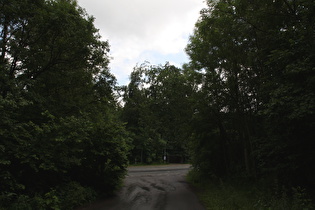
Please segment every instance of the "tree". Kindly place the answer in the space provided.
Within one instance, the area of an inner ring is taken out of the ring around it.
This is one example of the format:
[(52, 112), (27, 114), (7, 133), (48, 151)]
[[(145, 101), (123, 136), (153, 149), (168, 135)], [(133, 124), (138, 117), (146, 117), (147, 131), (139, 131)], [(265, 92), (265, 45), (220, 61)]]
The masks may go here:
[[(187, 155), (188, 125), (192, 112), (191, 106), (189, 98), (192, 93), (192, 87), (187, 83), (185, 74), (182, 70), (166, 63), (165, 65), (153, 66), (145, 64), (135, 68), (131, 75), (131, 81), (126, 90), (124, 99), (125, 103), (123, 116), (127, 123), (127, 126), (134, 135), (134, 157), (140, 154), (140, 157), (145, 156), (148, 162), (155, 161), (162, 161), (162, 157), (167, 153), (168, 157), (174, 159), (169, 161), (183, 161)], [(140, 161), (145, 161), (142, 157)]]
[[(127, 161), (128, 137), (122, 124), (117, 117), (117, 102), (114, 95), (115, 79), (110, 73), (108, 68), (109, 58), (108, 54), (109, 48), (108, 42), (103, 42), (93, 24), (93, 18), (88, 16), (73, 0), (62, 0), (50, 1), (40, 0), (32, 1), (25, 0), (21, 1), (1, 1), (0, 25), (1, 31), (0, 47), (1, 51), (0, 58), (1, 69), (0, 82), (0, 112), (3, 116), (0, 120), (0, 175), (1, 191), (0, 204), (8, 208), (10, 204), (17, 203), (10, 208), (17, 208), (24, 203), (28, 203), (28, 208), (58, 208), (69, 209), (81, 204), (94, 196), (93, 192), (109, 194), (118, 186), (125, 173), (125, 169)], [(76, 196), (64, 196), (68, 191), (77, 191)]]
[[(252, 152), (250, 135), (251, 115), (257, 112), (257, 106), (255, 84), (257, 77), (254, 72), (256, 66), (252, 66), (248, 58), (255, 50), (255, 46), (250, 35), (252, 34), (250, 26), (246, 25), (242, 19), (238, 17), (237, 7), (230, 2), (223, 1), (216, 3), (209, 2), (209, 9), (203, 10), (201, 18), (196, 24), (195, 35), (191, 37), (190, 42), (187, 47), (187, 52), (191, 58), (191, 67), (200, 70), (204, 71), (201, 91), (206, 99), (209, 113), (215, 120), (215, 129), (218, 136), (217, 146), (221, 152), (215, 161), (222, 161), (223, 168), (218, 165), (219, 169), (214, 169), (215, 171), (219, 170), (221, 175), (226, 175), (229, 173), (235, 173), (236, 168), (243, 168), (249, 173), (253, 173), (254, 162), (251, 158), (251, 152)], [(233, 153), (227, 152), (234, 149)], [(232, 140), (231, 136), (234, 136)]]
[[(312, 82), (314, 78), (313, 59), (314, 53), (310, 50), (314, 43), (312, 39), (314, 35), (314, 15), (310, 13), (314, 7), (313, 1), (262, 1), (258, 2), (238, 1), (225, 1), (208, 1), (208, 8), (203, 10), (186, 50), (191, 59), (190, 68), (200, 71), (203, 77), (201, 84), (201, 94), (206, 100), (199, 109), (200, 117), (196, 118), (201, 123), (205, 123), (203, 131), (198, 128), (195, 132), (194, 140), (205, 149), (197, 155), (196, 147), (194, 153), (197, 162), (206, 166), (199, 166), (200, 170), (207, 173), (211, 172), (219, 176), (228, 176), (241, 174), (245, 171), (248, 175), (259, 176), (271, 175), (287, 183), (303, 184), (306, 179), (307, 185), (313, 184), (306, 174), (314, 174), (311, 164), (315, 158), (308, 149), (313, 147), (314, 127), (314, 94)], [(207, 164), (210, 158), (222, 164)], [(202, 118), (207, 115), (212, 117)]]

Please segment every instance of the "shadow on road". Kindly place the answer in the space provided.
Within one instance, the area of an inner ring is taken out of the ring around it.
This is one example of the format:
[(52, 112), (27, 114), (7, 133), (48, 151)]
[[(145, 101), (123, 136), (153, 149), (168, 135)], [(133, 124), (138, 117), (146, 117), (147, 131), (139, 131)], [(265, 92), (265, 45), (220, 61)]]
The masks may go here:
[(188, 184), (186, 183), (185, 176), (188, 172), (191, 166), (187, 164), (172, 164), (174, 165), (152, 166), (134, 166), (128, 168), (128, 173), (124, 181), (124, 185), (122, 189), (118, 191), (116, 196), (78, 209), (76, 210), (203, 210), (205, 209), (200, 203)]

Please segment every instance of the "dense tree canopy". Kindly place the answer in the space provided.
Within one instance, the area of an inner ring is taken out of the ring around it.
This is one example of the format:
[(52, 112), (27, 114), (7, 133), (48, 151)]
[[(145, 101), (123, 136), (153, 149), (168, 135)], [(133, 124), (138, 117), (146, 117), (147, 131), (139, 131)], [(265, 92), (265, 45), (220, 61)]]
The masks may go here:
[(0, 1), (0, 26), (1, 30), (0, 47), (0, 140), (0, 183), (1, 187), (0, 202), (1, 206), (10, 208), (37, 209), (70, 209), (91, 199), (98, 193), (111, 193), (117, 186), (124, 175), (127, 162), (127, 136), (123, 125), (119, 122), (115, 113), (117, 108), (114, 92), (115, 79), (110, 73), (108, 67), (109, 59), (108, 55), (109, 47), (107, 42), (100, 41), (100, 37), (93, 24), (93, 20), (73, 0), (31, 0), (13, 1)]
[(314, 77), (314, 54), (314, 31), (315, 5), (313, 1), (296, 0), (292, 1), (280, 0), (261, 1), (224, 0), (220, 1), (208, 1), (208, 8), (203, 10), (186, 50), (191, 59), (190, 66), (201, 74), (203, 78), (201, 93), (205, 101), (200, 109), (200, 115), (195, 122), (203, 125), (196, 128), (194, 165), (205, 172), (221, 176), (238, 176), (244, 173), (251, 176), (271, 175), (285, 183), (310, 185), (314, 186), (314, 181), (310, 178), (315, 174), (314, 161), (314, 155), (311, 148), (314, 148)]
[[(115, 77), (109, 72), (109, 43), (101, 40), (92, 18), (73, 0), (0, 0), (0, 199), (0, 209), (71, 209), (100, 195), (112, 193), (119, 185), (128, 163), (177, 162), (191, 161), (195, 170), (203, 178), (216, 177), (222, 179), (278, 180), (282, 185), (303, 187), (314, 190), (315, 184), (313, 178), (315, 174), (314, 158), (315, 136), (314, 118), (315, 102), (315, 3), (311, 0), (273, 0), (257, 1), (235, 0), (207, 0), (208, 7), (202, 10), (186, 49), (191, 61), (179, 68), (169, 64), (161, 65), (151, 65), (147, 63), (135, 67), (130, 76), (130, 83), (126, 86), (117, 88)], [(117, 90), (121, 90), (123, 102), (119, 104), (116, 96)]]
[(135, 67), (131, 75), (131, 82), (125, 89), (125, 93), (124, 98), (125, 104), (122, 115), (123, 120), (127, 122), (127, 127), (133, 136), (133, 148), (130, 159), (131, 162), (161, 162), (163, 157), (167, 155), (167, 162), (172, 161), (183, 162), (187, 156), (187, 151), (189, 124), (188, 126), (192, 114), (190, 97), (193, 92), (192, 87), (186, 80), (185, 73), (180, 69), (167, 63), (165, 65), (153, 66), (145, 63), (140, 66)]
[[(260, 1), (228, 0), (214, 1), (208, 0), (208, 7), (201, 11), (201, 15), (196, 24), (194, 33), (190, 38), (186, 51), (191, 61), (180, 69), (170, 66), (152, 66), (144, 65), (135, 68), (131, 76), (131, 81), (125, 91), (125, 105), (123, 109), (123, 120), (127, 122), (127, 128), (133, 135), (133, 151), (131, 161), (135, 158), (144, 162), (157, 161), (163, 154), (161, 148), (178, 150), (183, 154), (189, 150), (194, 168), (207, 177), (215, 176), (222, 178), (250, 177), (256, 180), (261, 178), (276, 179), (287, 185), (301, 185), (310, 188), (315, 185), (311, 177), (315, 174), (313, 149), (314, 145), (314, 113), (315, 99), (314, 76), (315, 23), (314, 2), (310, 0), (276, 0)], [(151, 160), (144, 160), (143, 156)]]
[[(224, 0), (220, 1), (208, 1), (208, 8), (203, 9), (186, 49), (191, 61), (178, 70), (168, 66), (152, 67), (145, 66), (136, 67), (131, 76), (131, 81), (126, 90), (124, 114), (128, 129), (134, 134), (134, 151), (145, 150), (147, 157), (158, 152), (148, 148), (154, 145), (150, 140), (157, 143), (156, 148), (173, 145), (177, 148), (190, 148), (193, 167), (206, 177), (214, 176), (222, 178), (250, 177), (257, 180), (261, 178), (276, 179), (286, 185), (301, 185), (310, 188), (315, 184), (311, 177), (315, 174), (313, 149), (314, 145), (314, 65), (314, 22), (314, 12), (315, 4), (311, 1), (300, 0), (290, 1), (283, 0), (275, 1), (262, 1)], [(159, 151), (160, 158), (164, 152)]]

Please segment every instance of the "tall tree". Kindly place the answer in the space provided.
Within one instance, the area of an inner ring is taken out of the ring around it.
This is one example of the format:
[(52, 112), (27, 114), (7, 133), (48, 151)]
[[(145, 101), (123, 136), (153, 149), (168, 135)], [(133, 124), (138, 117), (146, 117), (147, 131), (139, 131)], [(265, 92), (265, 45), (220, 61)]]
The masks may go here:
[(183, 161), (187, 153), (188, 125), (192, 112), (191, 104), (188, 97), (192, 94), (192, 87), (187, 82), (183, 71), (167, 63), (165, 65), (153, 66), (145, 64), (135, 68), (131, 75), (131, 81), (126, 91), (125, 100), (124, 115), (128, 126), (135, 135), (135, 150), (138, 150), (138, 154), (143, 154), (144, 150), (147, 157), (152, 161), (161, 161), (166, 152), (169, 157), (173, 156), (173, 159), (176, 155), (179, 161)]
[[(313, 147), (314, 127), (314, 87), (312, 83), (314, 78), (313, 59), (314, 52), (310, 50), (314, 43), (314, 16), (311, 12), (314, 8), (314, 1), (241, 1), (223, 1), (208, 1), (208, 8), (203, 10), (186, 50), (191, 59), (190, 67), (203, 73), (203, 80), (201, 90), (206, 101), (204, 107), (200, 107), (201, 116), (208, 114), (215, 123), (210, 124), (201, 133), (200, 128), (196, 131), (196, 141), (210, 146), (202, 152), (206, 155), (196, 154), (197, 162), (206, 162), (205, 155), (225, 165), (225, 172), (218, 175), (239, 174), (244, 171), (253, 175), (266, 172), (284, 180), (296, 181), (301, 184), (308, 175), (314, 173), (313, 167), (309, 167), (315, 158), (308, 149)], [(207, 174), (210, 170), (215, 173), (222, 167), (214, 164), (203, 169)], [(301, 170), (305, 176), (296, 176)], [(202, 122), (210, 119), (196, 118)], [(217, 149), (222, 152), (216, 154)], [(308, 177), (308, 184), (312, 183)]]
[[(0, 120), (0, 175), (1, 191), (0, 204), (7, 207), (15, 202), (15, 209), (24, 202), (29, 203), (29, 208), (60, 208), (67, 209), (72, 208), (91, 198), (92, 192), (111, 193), (119, 184), (125, 173), (125, 168), (127, 161), (127, 135), (123, 126), (119, 121), (116, 115), (117, 103), (114, 96), (115, 79), (110, 73), (108, 67), (109, 59), (108, 55), (109, 47), (108, 43), (100, 40), (100, 36), (93, 23), (93, 18), (89, 16), (73, 0), (40, 0), (32, 1), (24, 0), (22, 1), (1, 1), (0, 20), (1, 37), (0, 42), (0, 93), (0, 112), (3, 116)], [(68, 191), (77, 191), (81, 195), (64, 196)]]

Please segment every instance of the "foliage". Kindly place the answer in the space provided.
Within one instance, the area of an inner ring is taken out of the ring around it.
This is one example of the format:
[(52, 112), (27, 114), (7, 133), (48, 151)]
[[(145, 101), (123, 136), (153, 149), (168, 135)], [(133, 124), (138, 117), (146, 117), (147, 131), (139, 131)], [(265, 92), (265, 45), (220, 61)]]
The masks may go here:
[(256, 184), (263, 180), (271, 186), (272, 180), (278, 180), (280, 188), (262, 196), (252, 197), (248, 200), (244, 199), (250, 191), (237, 192), (238, 187), (230, 188), (223, 185), (212, 188), (221, 198), (211, 195), (213, 205), (223, 197), (228, 201), (228, 208), (238, 208), (248, 201), (251, 208), (311, 208), (303, 190), (314, 189), (314, 136), (315, 32), (315, 2), (310, 0), (276, 0), (256, 1), (234, 0), (209, 0), (207, 8), (203, 9), (186, 49), (191, 61), (180, 69), (169, 64), (153, 66), (147, 63), (135, 67), (130, 77), (129, 85), (122, 88), (124, 105), (119, 107), (115, 96), (116, 80), (109, 70), (109, 43), (101, 40), (92, 18), (73, 0), (13, 0), (0, 2), (0, 186), (0, 208), (29, 209), (68, 209), (88, 201), (100, 194), (110, 194), (121, 184), (127, 162), (146, 163), (163, 162), (163, 156), (167, 156), (167, 161), (185, 161), (189, 153), (198, 178), (223, 180), (253, 180)]
[(125, 103), (122, 114), (122, 119), (127, 122), (127, 127), (133, 136), (133, 143), (134, 147), (131, 154), (130, 161), (133, 162), (137, 160), (140, 162), (161, 162), (164, 155), (168, 156), (168, 162), (171, 155), (178, 155), (183, 162), (184, 157), (187, 152), (188, 126), (189, 119), (192, 114), (190, 96), (192, 93), (192, 87), (187, 83), (185, 73), (180, 69), (167, 63), (165, 65), (153, 66), (146, 62), (140, 66), (135, 67), (131, 75), (131, 80), (129, 85), (125, 89), (124, 99)]
[(257, 179), (264, 177), (269, 177), (280, 180), (287, 185), (300, 185), (312, 189), (315, 183), (310, 177), (314, 175), (314, 154), (311, 150), (314, 146), (314, 65), (314, 12), (314, 2), (308, 0), (284, 1), (263, 1), (223, 0), (221, 1), (208, 1), (208, 8), (203, 10), (188, 44), (186, 50), (192, 61), (187, 65), (201, 76), (198, 106), (193, 119), (194, 132), (191, 138), (193, 165), (204, 174), (213, 175), (223, 178), (240, 177), (250, 177)]
[(30, 197), (27, 195), (19, 195), (15, 202), (11, 207), (13, 209), (37, 209), (41, 210), (48, 209), (56, 209), (54, 210), (63, 209), (73, 209), (79, 205), (83, 205), (87, 202), (96, 198), (96, 192), (90, 188), (82, 187), (79, 183), (71, 182), (66, 185), (59, 187), (50, 191), (43, 195), (35, 195), (34, 197)]
[(122, 110), (122, 117), (133, 140), (133, 148), (129, 161), (152, 162), (162, 156), (161, 147), (170, 152), (173, 148), (183, 154), (189, 150), (194, 168), (205, 178), (240, 179), (246, 178), (257, 181), (262, 179), (277, 180), (287, 187), (300, 187), (313, 190), (315, 183), (311, 177), (315, 175), (314, 160), (314, 108), (315, 101), (314, 88), (314, 55), (314, 22), (314, 2), (310, 0), (278, 1), (270, 0), (262, 1), (228, 0), (213, 1), (208, 0), (208, 7), (202, 10), (186, 49), (191, 61), (180, 69), (169, 65), (152, 66), (144, 64), (135, 68), (130, 77), (130, 83), (125, 89), (124, 101), (125, 105)]
[(315, 207), (311, 200), (306, 193), (305, 189), (297, 188), (288, 189), (275, 183), (271, 185), (268, 182), (267, 185), (272, 187), (267, 189), (265, 183), (253, 183), (246, 181), (239, 181), (241, 180), (225, 182), (221, 180), (215, 180), (201, 179), (200, 174), (195, 171), (191, 171), (188, 175), (187, 179), (195, 188), (197, 195), (206, 208), (210, 210), (233, 209), (252, 210), (250, 209), (269, 210), (269, 209), (276, 210), (284, 210), (289, 209), (293, 210), (308, 209), (314, 209)]
[(93, 18), (88, 16), (82, 8), (78, 7), (76, 1), (53, 0), (19, 1), (1, 1), (0, 18), (1, 35), (0, 40), (0, 140), (0, 183), (1, 187), (0, 206), (4, 208), (23, 209), (70, 209), (94, 198), (100, 194), (110, 194), (119, 186), (126, 171), (128, 144), (128, 136), (123, 125), (117, 117), (117, 103), (114, 95), (115, 79), (110, 73), (108, 67), (109, 59), (108, 55), (109, 47), (107, 42), (100, 41), (100, 37), (93, 24)]

